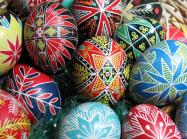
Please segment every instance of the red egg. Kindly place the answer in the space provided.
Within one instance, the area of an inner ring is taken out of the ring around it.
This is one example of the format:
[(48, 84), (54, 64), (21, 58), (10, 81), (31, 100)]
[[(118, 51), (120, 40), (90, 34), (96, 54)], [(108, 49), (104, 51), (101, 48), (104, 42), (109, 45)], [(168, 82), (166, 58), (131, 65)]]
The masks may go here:
[(29, 115), (29, 118), (33, 124), (34, 123), (40, 118), (44, 118), (47, 121), (53, 116), (57, 114), (60, 111), (61, 107), (61, 99), (59, 90), (57, 85), (55, 81), (49, 76), (27, 65), (21, 64), (19, 64), (13, 68), (12, 72), (8, 75), (6, 83), (6, 90), (24, 105)]
[(30, 121), (29, 121), (22, 105), (20, 103), (19, 104), (15, 98), (6, 92), (2, 90), (0, 90), (0, 128), (0, 139), (25, 139), (28, 137), (31, 126)]
[(77, 91), (82, 93), (89, 99), (95, 100), (96, 101), (100, 101), (104, 103), (108, 103), (113, 104), (117, 103), (123, 96), (126, 89), (128, 77), (129, 77), (129, 66), (127, 63), (127, 59), (126, 54), (117, 42), (110, 38), (103, 36), (99, 36), (95, 37), (92, 37), (92, 39), (88, 39), (82, 43), (78, 49), (75, 55), (75, 60), (72, 66), (71, 72), (72, 78), (75, 82), (76, 83), (75, 88), (76, 86)]
[(113, 34), (118, 27), (121, 22), (122, 12), (122, 5), (121, 0), (91, 0), (87, 1), (83, 0), (75, 0), (74, 4), (73, 5), (73, 13), (77, 23), (79, 32), (81, 35), (79, 36), (82, 40), (96, 36), (100, 36), (104, 35), (107, 36), (112, 37)]
[(78, 41), (77, 27), (75, 23), (75, 21), (70, 11), (62, 6), (60, 3), (56, 2), (50, 2), (48, 3), (42, 4), (32, 10), (25, 24), (24, 32), (26, 48), (29, 54), (29, 55), (36, 65), (41, 68), (45, 72), (53, 74), (58, 72), (62, 69), (63, 69), (66, 64), (70, 62), (74, 53), (75, 52)]
[(170, 25), (168, 29), (165, 25), (164, 29), (166, 33), (166, 39), (169, 40), (174, 40), (181, 41), (187, 43), (187, 36), (185, 36), (184, 32), (178, 28), (174, 26)]
[(174, 123), (171, 119), (166, 113), (162, 111), (158, 108), (152, 105), (146, 104), (141, 104), (132, 108), (129, 112), (125, 119), (123, 127), (123, 131), (122, 138), (125, 139), (170, 139), (182, 139), (181, 135), (178, 129)]

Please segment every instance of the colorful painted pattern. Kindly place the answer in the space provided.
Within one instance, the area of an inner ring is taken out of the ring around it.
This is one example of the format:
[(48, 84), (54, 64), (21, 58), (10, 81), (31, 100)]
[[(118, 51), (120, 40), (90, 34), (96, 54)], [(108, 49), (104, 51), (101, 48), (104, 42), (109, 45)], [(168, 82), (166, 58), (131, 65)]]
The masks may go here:
[(138, 18), (137, 18), (125, 23), (123, 23), (116, 31), (114, 35), (114, 40), (116, 40), (122, 47), (125, 51), (127, 55), (129, 62), (134, 63), (138, 57), (140, 57), (143, 51), (153, 45), (159, 42), (165, 38), (163, 29), (160, 24), (156, 21), (151, 19), (149, 20), (142, 19)]
[(75, 1), (73, 5), (74, 12), (74, 16), (76, 20), (78, 26), (79, 32), (81, 39), (85, 39), (90, 38), (96, 36), (103, 36), (101, 35), (112, 37), (112, 36), (114, 32), (118, 27), (121, 22), (122, 13), (121, 8), (122, 10), (121, 0), (75, 0)]
[(71, 111), (64, 119), (61, 123), (59, 127), (59, 130), (57, 135), (57, 139), (107, 139), (119, 139), (121, 134), (121, 128), (119, 120), (117, 116), (113, 110), (109, 107), (103, 104), (95, 102), (88, 102), (90, 103), (85, 103), (80, 105)]
[(152, 105), (145, 104), (141, 104), (134, 107), (129, 111), (129, 113), (126, 118), (123, 127), (123, 131), (122, 138), (125, 139), (170, 139), (182, 139), (180, 133), (175, 124), (166, 113), (165, 113), (156, 107)]
[(174, 26), (171, 25), (167, 28), (165, 25), (164, 29), (166, 33), (166, 39), (169, 40), (174, 40), (181, 41), (187, 43), (187, 36), (185, 36), (185, 33), (180, 29)]
[(30, 121), (29, 121), (22, 105), (19, 103), (17, 101), (14, 97), (10, 95), (6, 92), (2, 90), (0, 90), (0, 113), (1, 111), (0, 118), (0, 138), (3, 139), (25, 139), (28, 137), (31, 126)]
[(10, 70), (18, 61), (21, 55), (22, 49), (22, 24), (20, 20), (16, 17), (13, 15), (9, 13), (5, 14), (7, 15), (1, 16), (0, 17), (0, 55), (0, 76), (4, 74)]
[(61, 102), (60, 93), (58, 89), (57, 85), (52, 78), (26, 65), (21, 64), (14, 67), (12, 72), (7, 78), (6, 87), (7, 91), (18, 99), (25, 107), (29, 113), (29, 118), (30, 118), (32, 123), (33, 123), (39, 118), (43, 117), (47, 120), (52, 116), (56, 115), (59, 111), (61, 106)]
[(183, 138), (183, 139), (187, 138), (187, 94), (184, 94), (183, 99), (179, 105), (178, 105), (176, 114), (175, 121), (176, 124), (179, 129), (179, 131), (180, 131)]
[(187, 50), (187, 45), (184, 43), (177, 41), (169, 40), (167, 41), (163, 41), (146, 50), (142, 56), (137, 60), (137, 62), (133, 68), (131, 73), (130, 78), (129, 86), (132, 97), (138, 102), (143, 103), (151, 103), (157, 105), (164, 105), (170, 103), (172, 103), (178, 101), (181, 97), (187, 90), (187, 56), (186, 58)]
[(65, 66), (71, 60), (72, 56), (72, 55), (76, 49), (77, 44), (78, 40), (77, 33), (77, 28), (73, 17), (70, 12), (70, 11), (65, 8), (63, 8), (59, 3), (55, 3), (51, 2), (39, 6), (33, 10), (32, 11), (27, 20), (25, 26), (25, 33), (24, 31), (25, 38), (25, 42), (26, 48), (30, 56), (34, 61), (34, 63), (48, 73), (55, 73), (57, 72)]
[(126, 80), (128, 79), (129, 75), (129, 66), (127, 66), (126, 54), (125, 53), (119, 45), (113, 39), (102, 36), (98, 37), (94, 37), (91, 39), (86, 40), (79, 48), (75, 56), (76, 59), (73, 65), (72, 73), (73, 77), (72, 77), (75, 81), (77, 90), (82, 93), (86, 95), (89, 98), (95, 100), (99, 100), (105, 103), (109, 103), (115, 104), (124, 94), (125, 89), (127, 84)]
[(123, 0), (125, 1), (124, 3), (123, 16), (125, 21), (132, 20), (132, 19), (137, 17), (140, 18), (145, 18), (150, 19), (150, 18), (158, 20), (160, 20), (160, 19), (162, 15), (162, 11), (161, 2), (160, 4), (159, 0)]
[(40, 4), (52, 1), (54, 2), (55, 1), (60, 2), (63, 0), (12, 0), (12, 4), (16, 9), (17, 10), (23, 13), (24, 15), (25, 13), (23, 12), (27, 12), (26, 13), (31, 11), (32, 9)]

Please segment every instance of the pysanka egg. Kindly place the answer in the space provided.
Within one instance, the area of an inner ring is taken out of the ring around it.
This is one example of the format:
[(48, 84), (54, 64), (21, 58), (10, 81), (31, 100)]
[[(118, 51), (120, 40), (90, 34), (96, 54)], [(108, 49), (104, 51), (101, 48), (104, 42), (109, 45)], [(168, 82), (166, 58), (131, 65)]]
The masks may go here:
[(76, 20), (77, 25), (78, 25), (79, 34), (80, 39), (84, 39), (82, 40), (96, 36), (103, 36), (101, 35), (112, 37), (112, 36), (114, 32), (118, 27), (121, 22), (122, 12), (122, 5), (121, 0), (93, 0), (89, 1), (81, 0), (75, 0), (74, 4), (73, 5), (73, 14)]
[(6, 90), (22, 103), (25, 107), (29, 114), (29, 118), (30, 118), (32, 123), (35, 123), (38, 119), (42, 117), (43, 118), (47, 121), (49, 118), (57, 114), (61, 108), (61, 99), (59, 90), (56, 83), (55, 82), (50, 76), (46, 75), (31, 67), (27, 65), (21, 64), (15, 66), (10, 74), (8, 75), (6, 83)]
[(63, 6), (68, 8), (71, 7), (72, 4), (74, 0), (10, 0), (12, 5), (14, 5), (12, 6), (16, 8), (15, 9), (22, 13), (26, 12), (30, 12), (32, 9), (40, 4), (48, 2), (53, 2), (51, 1), (55, 2), (54, 1), (58, 2), (62, 2), (62, 4)]
[(162, 11), (161, 2), (158, 1), (160, 0), (124, 0), (124, 5), (123, 14), (125, 21), (128, 20), (130, 20), (137, 17), (141, 18), (145, 18), (147, 19), (151, 18), (153, 19), (160, 20), (160, 19), (162, 15)]
[(55, 138), (58, 139), (108, 139), (120, 139), (121, 132), (121, 128), (120, 123), (118, 117), (113, 110), (109, 107), (101, 103), (95, 102), (91, 102), (87, 103), (84, 103), (71, 110), (61, 122), (59, 122), (58, 131)]
[(132, 97), (136, 102), (143, 103), (149, 103), (157, 105), (163, 105), (172, 103), (177, 102), (186, 91), (187, 89), (187, 59), (186, 55), (187, 53), (187, 45), (179, 41), (170, 40), (166, 41), (163, 41), (147, 49), (140, 58), (138, 58), (137, 62), (132, 69), (130, 76), (129, 86)]
[(78, 40), (77, 33), (77, 27), (75, 23), (74, 19), (69, 10), (61, 6), (61, 4), (56, 2), (49, 2), (51, 3), (47, 3), (40, 5), (32, 10), (25, 24), (24, 37), (25, 35), (25, 45), (30, 57), (34, 60), (34, 63), (44, 71), (48, 73), (55, 73), (61, 70), (66, 64), (70, 62), (73, 54), (76, 49), (77, 44)]
[(134, 63), (135, 61), (145, 50), (146, 49), (155, 44), (159, 42), (165, 38), (163, 29), (160, 24), (156, 21), (152, 19), (148, 20), (144, 19), (136, 18), (132, 20), (131, 20), (128, 22), (124, 23), (121, 25), (119, 27), (116, 31), (114, 35), (114, 40), (116, 40), (122, 47), (125, 51), (127, 55), (128, 59), (129, 62)]
[(12, 14), (8, 13), (4, 14), (6, 15), (0, 15), (1, 20), (0, 21), (0, 59), (0, 76), (4, 74), (10, 70), (18, 61), (21, 55), (22, 49), (22, 24), (20, 20), (17, 17)]
[(3, 139), (25, 139), (28, 137), (31, 127), (31, 125), (26, 113), (22, 105), (12, 96), (6, 92), (2, 90), (0, 90), (0, 113), (1, 111), (0, 118), (0, 138)]
[(122, 48), (113, 39), (105, 37), (106, 36), (99, 36), (95, 37), (92, 37), (92, 39), (88, 39), (82, 43), (78, 49), (75, 55), (75, 59), (72, 65), (72, 68), (70, 72), (72, 74), (72, 78), (75, 82), (77, 90), (77, 91), (82, 93), (89, 99), (95, 100), (97, 101), (101, 101), (105, 103), (110, 103), (114, 104), (120, 100), (124, 94), (127, 84), (127, 80), (129, 76), (129, 67), (127, 63), (126, 55)]
[(124, 123), (122, 129), (122, 139), (161, 139), (159, 138), (166, 139), (182, 139), (181, 135), (178, 129), (175, 124), (167, 114), (158, 108), (152, 105), (146, 104), (141, 104), (131, 108), (131, 109), (128, 114), (125, 118)]

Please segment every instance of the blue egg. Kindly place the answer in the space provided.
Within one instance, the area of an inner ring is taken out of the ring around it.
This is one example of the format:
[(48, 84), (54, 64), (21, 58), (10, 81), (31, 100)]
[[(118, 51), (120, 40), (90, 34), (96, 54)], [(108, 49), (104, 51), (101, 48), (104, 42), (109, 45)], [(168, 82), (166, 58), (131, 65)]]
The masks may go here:
[(167, 40), (156, 44), (152, 47), (148, 48), (138, 60), (132, 69), (130, 76), (130, 80), (129, 85), (131, 95), (134, 100), (139, 103), (149, 103), (157, 105), (157, 106), (177, 102), (186, 91), (187, 89), (187, 45), (179, 41)]
[(187, 138), (187, 94), (185, 94), (182, 101), (181, 102), (178, 106), (175, 119), (175, 122), (179, 130), (180, 131), (183, 138)]
[(57, 134), (55, 138), (60, 139), (120, 139), (121, 131), (120, 121), (114, 111), (109, 107), (104, 104), (97, 102), (87, 102), (89, 103), (84, 103), (73, 109), (60, 123)]

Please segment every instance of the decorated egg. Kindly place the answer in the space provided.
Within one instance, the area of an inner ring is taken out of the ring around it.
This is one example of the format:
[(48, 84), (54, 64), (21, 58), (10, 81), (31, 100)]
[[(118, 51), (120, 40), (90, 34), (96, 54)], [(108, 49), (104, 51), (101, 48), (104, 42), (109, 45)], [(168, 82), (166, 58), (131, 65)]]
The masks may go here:
[(160, 24), (156, 21), (152, 19), (147, 20), (145, 19), (136, 18), (132, 20), (131, 20), (128, 22), (121, 24), (114, 34), (114, 40), (115, 40), (120, 44), (127, 54), (128, 60), (130, 63), (134, 63), (135, 61), (145, 50), (146, 49), (155, 44), (159, 42), (164, 39), (164, 33), (163, 29)]
[(50, 76), (46, 75), (31, 67), (27, 65), (21, 64), (19, 64), (13, 68), (12, 72), (8, 75), (6, 83), (6, 90), (24, 105), (27, 110), (29, 114), (29, 117), (32, 123), (35, 123), (40, 117), (44, 118), (47, 122), (49, 118), (57, 114), (61, 108), (61, 99), (59, 90), (56, 83), (55, 82)]
[(185, 36), (184, 32), (178, 28), (174, 26), (170, 25), (169, 27), (164, 26), (166, 27), (164, 29), (166, 33), (166, 39), (169, 40), (176, 40), (181, 41), (187, 43), (187, 36)]
[(82, 43), (78, 49), (75, 55), (75, 59), (73, 63), (71, 68), (72, 68), (70, 72), (72, 76), (72, 78), (75, 82), (77, 91), (84, 94), (87, 98), (96, 101), (100, 101), (107, 104), (109, 103), (114, 104), (120, 100), (123, 96), (127, 85), (127, 80), (129, 76), (129, 67), (127, 63), (126, 55), (122, 48), (113, 39), (105, 37), (106, 36), (98, 36), (96, 37), (92, 37), (92, 39), (88, 39)]
[(6, 73), (11, 69), (13, 68), (13, 67), (18, 61), (21, 55), (22, 49), (22, 24), (20, 20), (15, 16), (14, 15), (7, 12), (5, 15), (0, 15), (1, 20), (0, 21), (0, 42), (0, 76)]
[(3, 139), (25, 139), (28, 137), (30, 129), (31, 129), (31, 125), (29, 120), (22, 105), (12, 96), (6, 92), (2, 90), (0, 90), (0, 113), (1, 111), (0, 118), (0, 138)]
[(175, 121), (178, 128), (181, 133), (181, 134), (184, 139), (187, 138), (187, 94), (184, 94), (183, 98), (181, 102), (182, 103), (179, 103), (176, 114)]
[(56, 2), (54, 1), (59, 2), (61, 2), (64, 7), (70, 8), (74, 0), (11, 0), (11, 3), (16, 9), (17, 10), (23, 13), (24, 12), (30, 12), (32, 9), (40, 4), (48, 2), (53, 2), (51, 1)]
[(158, 20), (160, 20), (160, 19), (162, 15), (162, 11), (161, 2), (160, 4), (159, 0), (124, 0), (124, 4), (123, 15), (125, 21), (131, 20), (136, 17), (145, 18), (149, 19), (150, 18)]
[(85, 39), (90, 38), (96, 36), (103, 36), (101, 35), (112, 37), (113, 34), (118, 27), (121, 22), (122, 12), (122, 5), (121, 0), (94, 0), (90, 1), (80, 0), (75, 0), (73, 7), (74, 12), (73, 13), (76, 20), (77, 25), (78, 25), (79, 34), (80, 39), (84, 41)]
[(146, 104), (142, 104), (134, 107), (130, 110), (128, 114), (125, 118), (124, 123), (122, 129), (122, 138), (125, 139), (161, 139), (159, 138), (168, 139), (182, 139), (182, 138), (178, 129), (174, 123), (166, 113), (162, 111), (158, 108), (152, 105)]
[(58, 131), (55, 138), (58, 139), (76, 139), (80, 138), (83, 139), (100, 139), (104, 138), (109, 139), (120, 139), (121, 132), (121, 128), (119, 120), (117, 116), (113, 110), (109, 107), (101, 103), (95, 102), (87, 102), (89, 103), (84, 103), (78, 106), (69, 112), (61, 122), (59, 122)]
[(72, 57), (73, 54), (76, 49), (77, 44), (78, 40), (77, 33), (77, 27), (75, 23), (74, 19), (70, 12), (70, 11), (63, 7), (58, 3), (52, 2), (48, 3), (46, 3), (37, 7), (33, 9), (28, 18), (25, 24), (24, 37), (25, 35), (25, 45), (30, 57), (34, 60), (34, 63), (44, 71), (48, 73), (56, 73), (62, 69), (65, 65), (71, 61)]
[(138, 58), (137, 62), (133, 68), (130, 75), (130, 79), (129, 86), (132, 97), (136, 102), (143, 103), (149, 103), (157, 105), (163, 105), (171, 103), (177, 102), (186, 91), (187, 87), (187, 56), (186, 58), (187, 50), (187, 45), (179, 41), (169, 40), (167, 41), (163, 41), (147, 49), (140, 58)]

